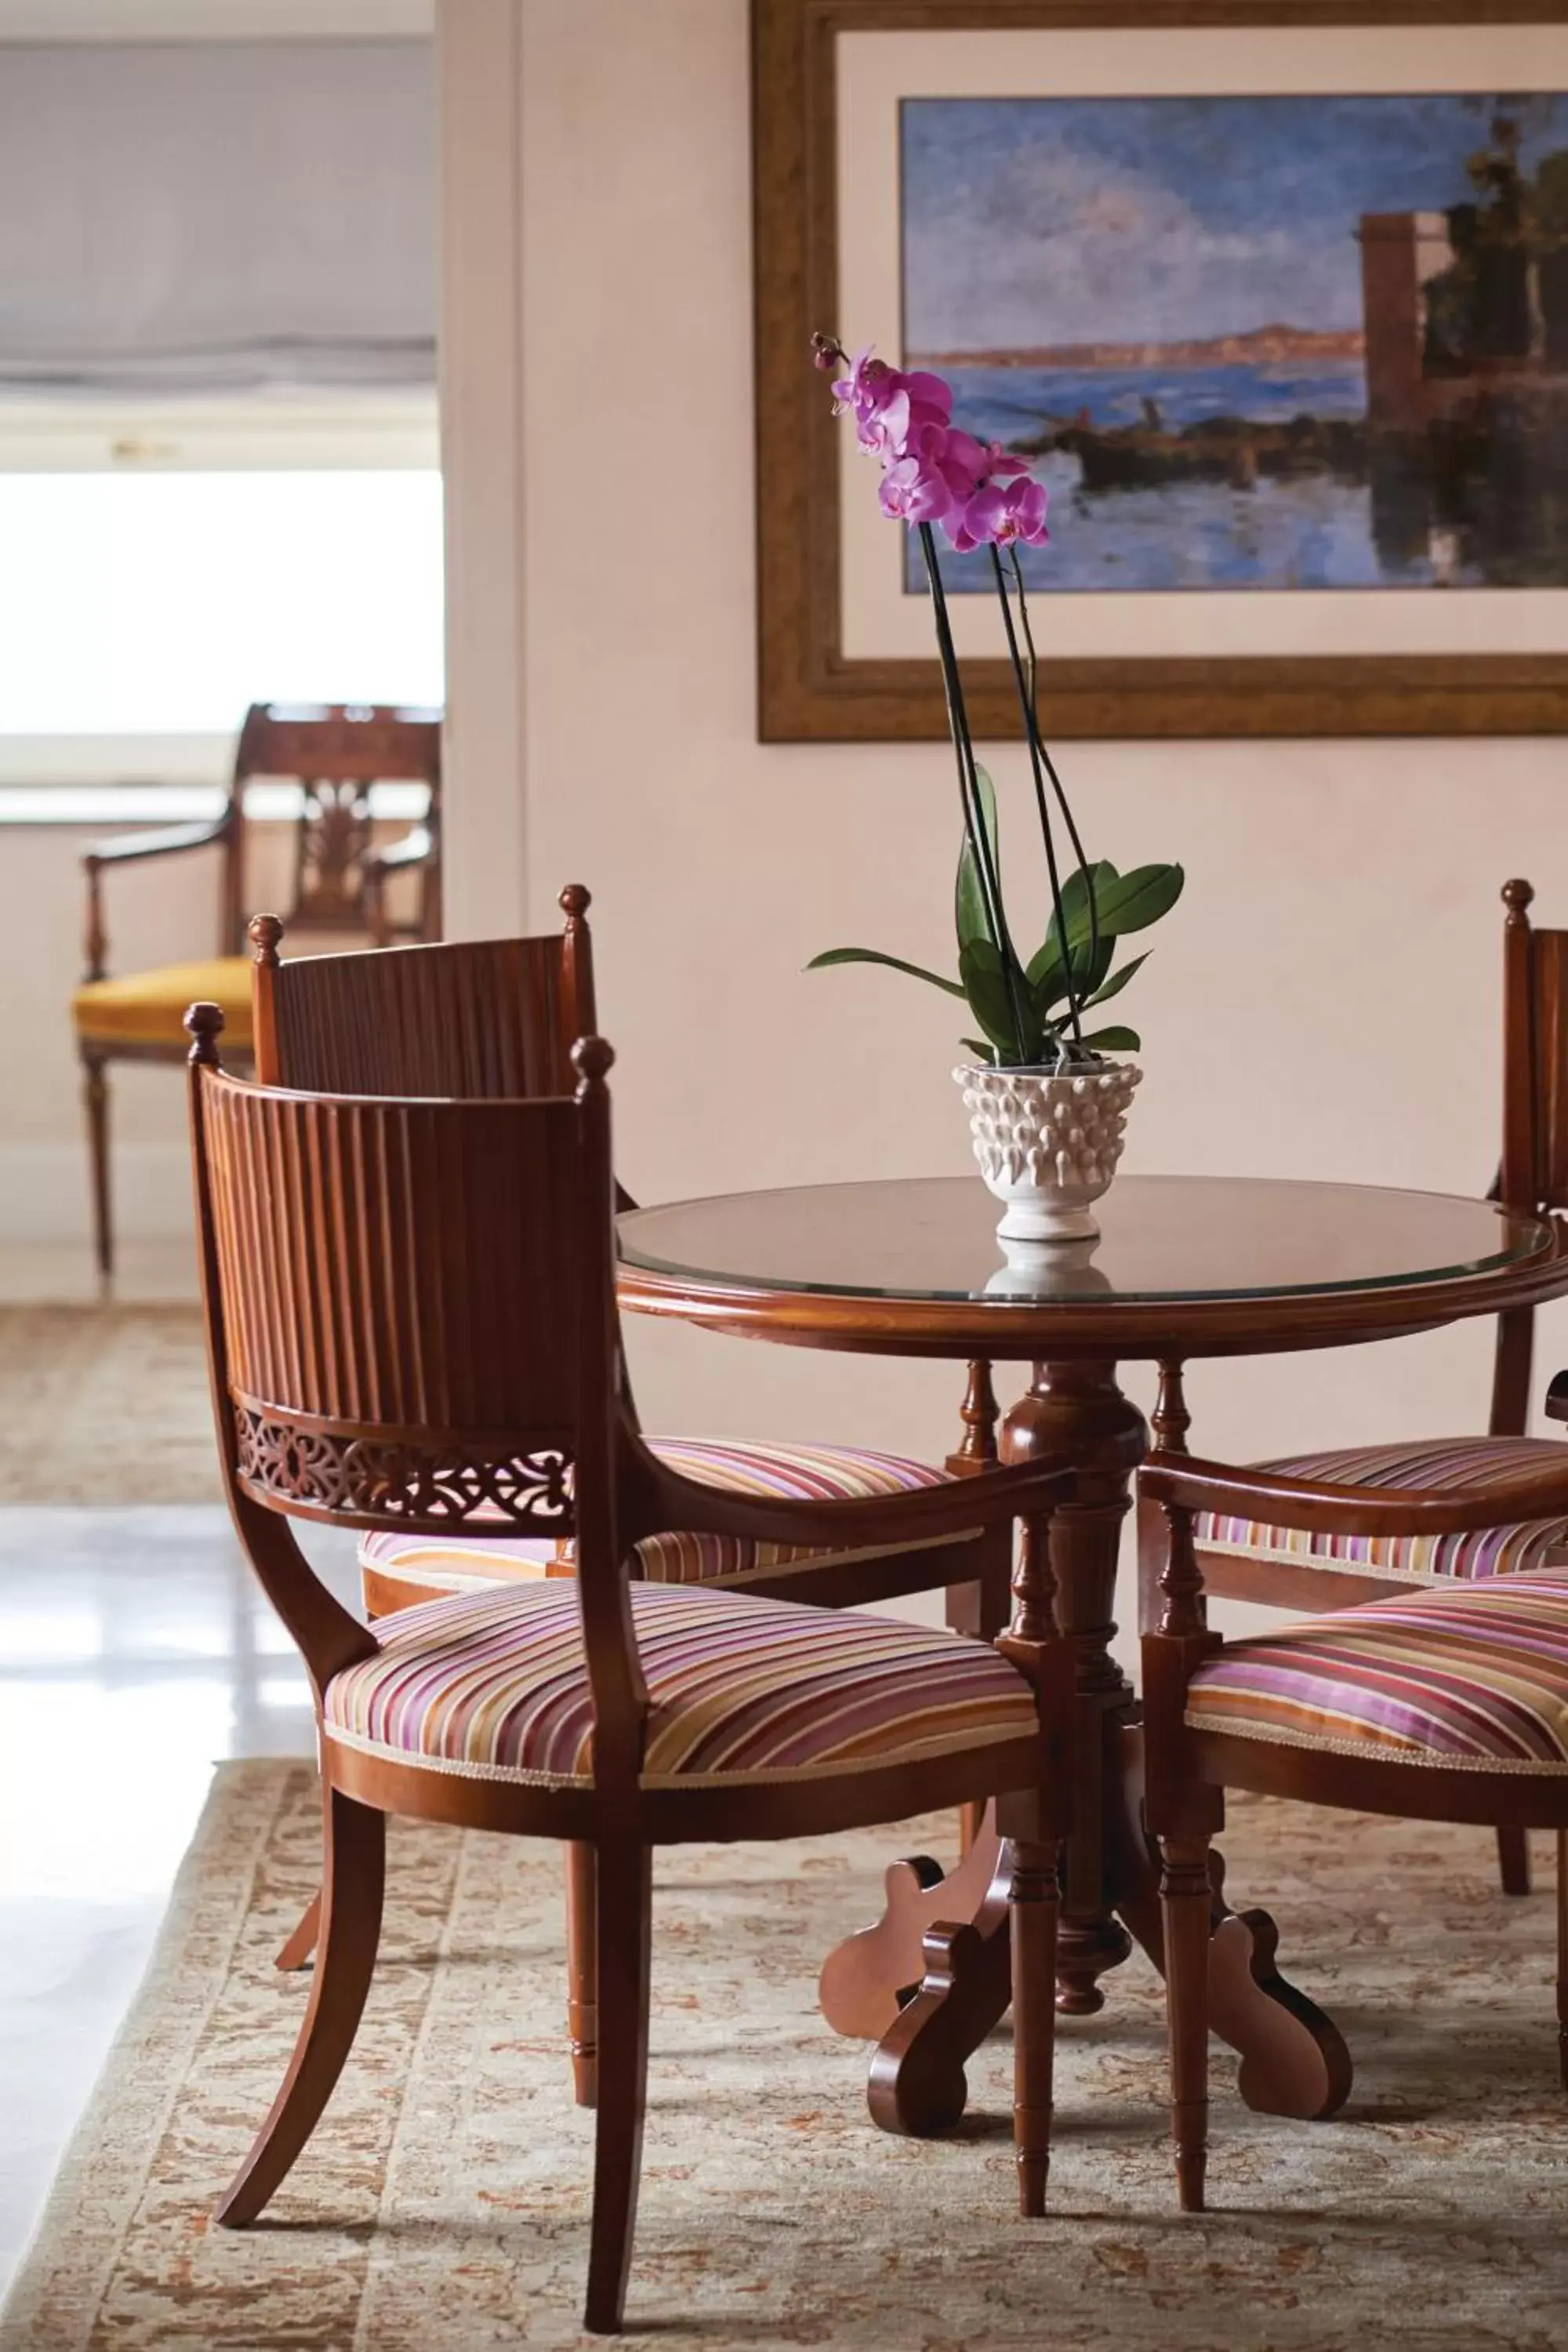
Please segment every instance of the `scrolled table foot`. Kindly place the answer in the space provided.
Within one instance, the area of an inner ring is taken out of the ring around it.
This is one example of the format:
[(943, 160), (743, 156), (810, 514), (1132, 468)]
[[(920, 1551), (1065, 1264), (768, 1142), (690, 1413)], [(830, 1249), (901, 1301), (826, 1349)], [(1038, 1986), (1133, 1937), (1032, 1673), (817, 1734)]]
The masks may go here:
[(868, 2105), (873, 2122), (882, 2130), (904, 2136), (938, 2137), (955, 2129), (963, 2113), (968, 2092), (963, 2063), (1004, 2014), (1011, 1996), (1009, 1935), (1005, 1916), (999, 1927), (940, 1921), (924, 1937), (924, 1975), (918, 1991), (903, 2009), (873, 2056), (868, 2084)]
[(1307, 2120), (1323, 2120), (1342, 2106), (1353, 2082), (1353, 2064), (1348, 2046), (1331, 2019), (1281, 1974), (1275, 1964), (1279, 1935), (1268, 1912), (1252, 1909), (1222, 1916), (1215, 1927), (1210, 1943), (1210, 2017), (1212, 2028), (1241, 2058), (1237, 2084), (1244, 2102), (1256, 2112)]
[(998, 1865), (1000, 1843), (994, 1830), (994, 1808), (987, 1807), (977, 1834), (956, 1867), (947, 1874), (928, 1856), (916, 1856), (890, 1865), (884, 1876), (886, 1905), (881, 1919), (847, 1938), (828, 1955), (819, 1976), (819, 2001), (824, 2019), (834, 2032), (851, 2038), (879, 2040), (896, 2023), (902, 2005), (926, 1975), (925, 1935), (938, 1919), (961, 1922), (976, 1918), (984, 1905)]

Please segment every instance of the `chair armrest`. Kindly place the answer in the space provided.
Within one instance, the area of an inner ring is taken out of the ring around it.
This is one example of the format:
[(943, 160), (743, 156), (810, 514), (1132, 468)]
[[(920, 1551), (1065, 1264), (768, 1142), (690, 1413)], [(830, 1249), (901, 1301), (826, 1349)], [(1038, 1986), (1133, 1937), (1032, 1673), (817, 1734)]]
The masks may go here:
[(1490, 1488), (1434, 1496), (1300, 1479), (1175, 1454), (1152, 1454), (1138, 1475), (1140, 1496), (1186, 1512), (1209, 1511), (1312, 1533), (1356, 1533), (1376, 1538), (1457, 1533), (1510, 1522), (1568, 1517), (1568, 1447), (1561, 1462), (1500, 1482)]
[(435, 844), (434, 834), (426, 824), (419, 823), (398, 840), (367, 852), (362, 867), (366, 876), (418, 866), (427, 862), (434, 853)]
[[(405, 871), (417, 872), (434, 867), (436, 857), (436, 837), (432, 826), (422, 821), (398, 840), (366, 853), (361, 869), (365, 913), (374, 945), (390, 945), (394, 933), (385, 910), (386, 884), (391, 877)], [(413, 928), (416, 935), (422, 928), (417, 922)]]
[(226, 815), (127, 835), (92, 845), (82, 856), (86, 870), (163, 856), (221, 843), (229, 830)]
[(221, 844), (229, 837), (235, 813), (232, 805), (216, 818), (129, 835), (94, 845), (84, 853), (82, 862), (87, 887), (87, 906), (84, 937), (85, 981), (89, 983), (106, 977), (108, 943), (101, 902), (100, 876), (105, 867), (174, 855)]
[(1563, 1370), (1553, 1377), (1548, 1387), (1543, 1406), (1546, 1416), (1556, 1421), (1568, 1422), (1568, 1370)]
[(741, 1495), (686, 1477), (668, 1467), (638, 1439), (632, 1440), (633, 1485), (638, 1520), (636, 1537), (670, 1529), (753, 1538), (758, 1540), (825, 1547), (914, 1543), (975, 1531), (1016, 1517), (1048, 1515), (1071, 1488), (1072, 1472), (1026, 1464), (910, 1492), (834, 1502)]

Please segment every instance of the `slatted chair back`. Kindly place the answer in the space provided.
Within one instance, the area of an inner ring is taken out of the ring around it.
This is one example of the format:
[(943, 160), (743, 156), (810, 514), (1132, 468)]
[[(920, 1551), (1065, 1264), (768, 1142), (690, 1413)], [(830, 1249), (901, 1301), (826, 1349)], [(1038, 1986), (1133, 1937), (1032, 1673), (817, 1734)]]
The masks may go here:
[(251, 921), (257, 1076), (263, 1083), (364, 1094), (518, 1098), (570, 1095), (577, 1085), (572, 1047), (597, 1029), (586, 889), (574, 884), (561, 893), (564, 930), (542, 936), (279, 960), (284, 927), (275, 915), (258, 915)]
[(423, 822), (431, 838), (417, 866), (421, 900), (416, 929), (426, 939), (440, 933), (438, 825), (441, 772), (441, 726), (437, 712), (393, 706), (345, 705), (293, 706), (269, 703), (251, 705), (241, 728), (223, 832), (225, 862), (219, 953), (243, 952), (245, 922), (244, 807), (247, 784), (256, 778), (295, 780), (302, 795), (292, 844), (289, 929), (340, 933), (374, 928), (367, 862), (373, 846), (371, 787), (377, 782), (421, 782), (428, 789), (428, 807)]
[(218, 1008), (192, 1010), (191, 1109), (209, 1349), (226, 1475), (247, 1549), (320, 1684), (343, 1662), (341, 1625), (321, 1639), (299, 1606), (299, 1553), (254, 1540), (258, 1511), (365, 1528), (446, 1531), (479, 1513), (493, 1530), (574, 1536), (599, 1777), (635, 1773), (643, 1702), (616, 1508), (620, 1424), (609, 1162), (608, 1046), (591, 1037), (577, 1045), (575, 1095), (526, 1100), (358, 1098), (241, 1084), (217, 1066)]

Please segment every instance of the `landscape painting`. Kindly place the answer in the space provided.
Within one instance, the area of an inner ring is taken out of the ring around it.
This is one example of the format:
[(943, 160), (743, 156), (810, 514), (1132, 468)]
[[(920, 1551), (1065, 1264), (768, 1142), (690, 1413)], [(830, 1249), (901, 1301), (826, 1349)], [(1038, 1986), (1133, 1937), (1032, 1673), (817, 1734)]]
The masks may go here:
[[(954, 385), (954, 422), (1030, 457), (1052, 495), (1052, 542), (1024, 552), (1030, 586), (1075, 593), (1568, 586), (1568, 93), (903, 100), (899, 114), (904, 363), (939, 370)], [(948, 552), (943, 572), (952, 588), (990, 589), (988, 565)]]

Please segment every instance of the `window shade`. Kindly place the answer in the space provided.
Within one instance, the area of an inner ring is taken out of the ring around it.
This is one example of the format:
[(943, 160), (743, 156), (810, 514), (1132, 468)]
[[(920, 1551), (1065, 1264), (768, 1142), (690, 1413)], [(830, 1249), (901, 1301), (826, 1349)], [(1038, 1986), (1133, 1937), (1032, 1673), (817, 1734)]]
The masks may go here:
[(432, 52), (428, 41), (386, 39), (0, 46), (0, 394), (201, 394), (234, 390), (426, 385), (435, 381), (437, 193)]

